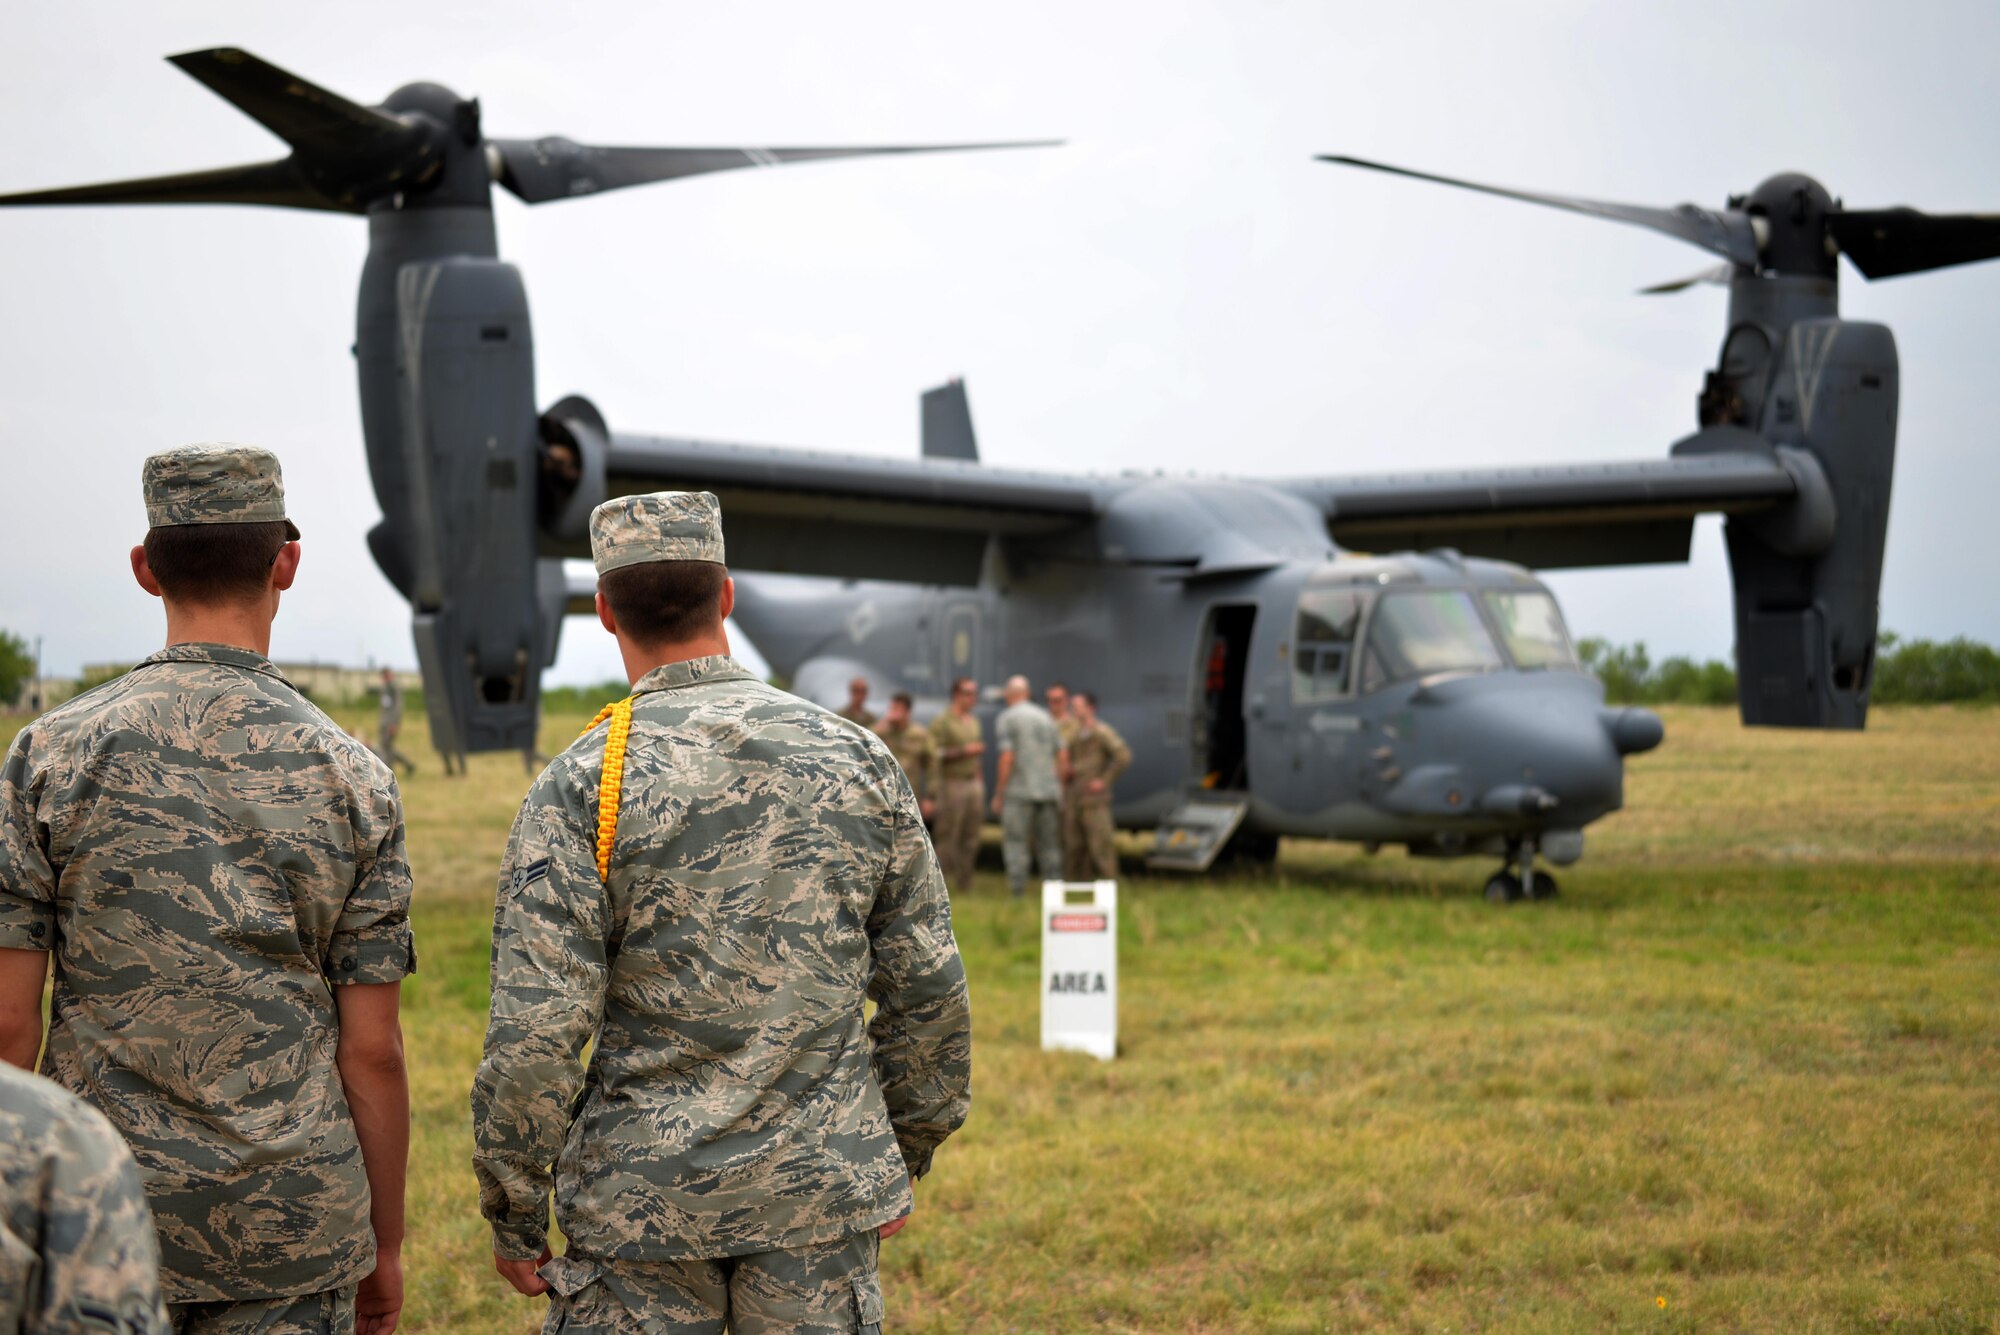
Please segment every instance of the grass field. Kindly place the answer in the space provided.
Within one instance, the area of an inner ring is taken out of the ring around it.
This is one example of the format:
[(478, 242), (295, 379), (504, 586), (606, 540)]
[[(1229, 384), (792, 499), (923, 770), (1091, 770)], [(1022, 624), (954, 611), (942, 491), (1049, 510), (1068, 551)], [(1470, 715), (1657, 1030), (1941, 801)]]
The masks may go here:
[[(921, 1189), (914, 1224), (883, 1250), (892, 1329), (900, 1331), (1989, 1331), (2000, 1312), (2000, 710), (1878, 710), (1863, 736), (1744, 732), (1726, 711), (1667, 709), (1668, 743), (1630, 767), (1627, 811), (1601, 824), (1556, 902), (1493, 909), (1478, 898), (1484, 862), (1436, 863), (1288, 841), (1277, 866), (1248, 879), (1130, 879), (1121, 890), (1122, 1055), (1114, 1064), (1038, 1051), (1038, 927), (990, 871), (954, 907), (977, 1014), (973, 1116)], [(509, 1332), (537, 1329), (542, 1305), (505, 1294), (491, 1269), (469, 1164), (467, 1092), (482, 1033), (493, 870), (525, 778), (518, 761), (487, 757), (456, 781), (429, 763), (407, 787), (422, 970), (405, 991), (417, 1121), (411, 1194), (410, 1331)], [(556, 719), (547, 734), (556, 746), (581, 720)]]

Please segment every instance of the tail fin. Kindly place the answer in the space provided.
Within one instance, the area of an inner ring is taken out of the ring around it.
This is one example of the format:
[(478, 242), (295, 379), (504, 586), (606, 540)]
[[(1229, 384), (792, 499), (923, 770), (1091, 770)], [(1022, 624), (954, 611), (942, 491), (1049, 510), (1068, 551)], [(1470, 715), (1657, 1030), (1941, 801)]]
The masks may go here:
[(945, 384), (925, 392), (921, 396), (921, 448), (923, 457), (957, 459), (977, 463), (978, 452), (963, 381), (955, 378)]

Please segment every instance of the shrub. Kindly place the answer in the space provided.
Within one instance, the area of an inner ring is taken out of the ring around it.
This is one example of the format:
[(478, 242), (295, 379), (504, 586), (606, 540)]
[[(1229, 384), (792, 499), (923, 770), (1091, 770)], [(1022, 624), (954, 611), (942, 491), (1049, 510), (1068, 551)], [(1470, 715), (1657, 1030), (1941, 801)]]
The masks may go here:
[[(1880, 639), (1870, 701), (1883, 704), (2000, 703), (2000, 650), (1962, 637), (1945, 642), (1905, 640), (1885, 631)], [(1608, 704), (1730, 704), (1736, 700), (1736, 675), (1731, 665), (1715, 660), (1700, 662), (1679, 655), (1654, 666), (1643, 643), (1619, 647), (1601, 638), (1586, 638), (1577, 645), (1581, 663), (1604, 683)]]
[(26, 639), (0, 629), (0, 706), (11, 706), (18, 703), (35, 670), (34, 660)]

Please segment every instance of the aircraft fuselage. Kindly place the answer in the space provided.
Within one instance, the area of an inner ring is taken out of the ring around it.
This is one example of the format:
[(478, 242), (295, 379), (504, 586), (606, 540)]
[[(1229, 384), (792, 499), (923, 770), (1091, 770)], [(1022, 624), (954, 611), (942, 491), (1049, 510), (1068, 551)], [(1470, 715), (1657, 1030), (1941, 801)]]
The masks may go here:
[(911, 692), (921, 721), (942, 709), (951, 679), (971, 675), (983, 685), (981, 712), (989, 723), (998, 709), (997, 683), (1014, 673), (1095, 693), (1103, 715), (1130, 744), (1134, 762), (1116, 787), (1115, 818), (1124, 827), (1154, 827), (1195, 792), (1237, 794), (1250, 804), (1243, 829), (1254, 838), (1294, 835), (1405, 845), (1422, 854), (1501, 852), (1526, 840), (1560, 863), (1580, 852), (1582, 828), (1622, 805), (1623, 755), (1658, 743), (1659, 722), (1644, 711), (1605, 709), (1601, 684), (1578, 667), (1552, 596), (1525, 568), (1446, 553), (1283, 561), (1265, 568), (1198, 578), (1154, 567), (1012, 560), (996, 550), (987, 579), (973, 589), (738, 573), (737, 621), (795, 690), (832, 707), (856, 674), (869, 678), (878, 705), (896, 690)]

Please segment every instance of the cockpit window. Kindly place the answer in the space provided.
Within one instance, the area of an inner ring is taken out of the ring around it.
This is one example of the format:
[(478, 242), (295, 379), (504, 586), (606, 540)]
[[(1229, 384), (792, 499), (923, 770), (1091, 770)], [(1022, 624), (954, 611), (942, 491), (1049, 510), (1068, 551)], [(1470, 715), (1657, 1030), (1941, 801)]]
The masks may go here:
[(1300, 597), (1292, 657), (1294, 702), (1310, 703), (1338, 698), (1348, 694), (1354, 646), (1365, 604), (1364, 595), (1351, 589), (1307, 589)]
[[(1492, 670), (1504, 666), (1501, 653), (1468, 590), (1427, 590), (1390, 593), (1381, 598), (1370, 628), (1371, 681), (1378, 671), (1384, 680), (1426, 676), (1443, 672)], [(1379, 669), (1373, 662), (1379, 656)]]
[(1555, 599), (1546, 592), (1535, 590), (1487, 590), (1482, 594), (1500, 630), (1502, 638), (1516, 665), (1524, 669), (1545, 668), (1575, 668), (1579, 665)]

